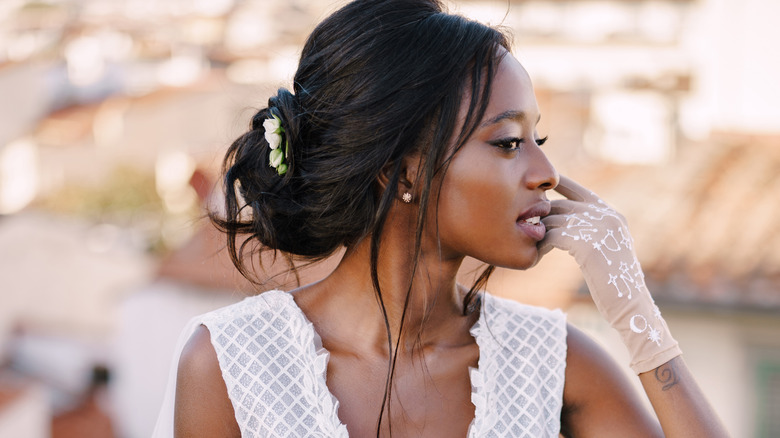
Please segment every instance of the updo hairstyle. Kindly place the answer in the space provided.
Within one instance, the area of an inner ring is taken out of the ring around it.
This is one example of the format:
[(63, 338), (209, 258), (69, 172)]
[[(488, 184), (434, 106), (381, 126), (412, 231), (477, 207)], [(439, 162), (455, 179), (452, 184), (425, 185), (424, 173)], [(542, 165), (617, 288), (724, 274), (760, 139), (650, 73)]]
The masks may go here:
[[(256, 253), (247, 246), (259, 243), (259, 248), (280, 251), (293, 259), (320, 260), (371, 235), (372, 243), (372, 273), (378, 294), (376, 274), (379, 240), (387, 214), (396, 197), (403, 157), (418, 152), (422, 158), (417, 180), (421, 193), (417, 232), (416, 255), (419, 247), (434, 176), (446, 170), (450, 159), (470, 136), (484, 115), (494, 73), (510, 42), (503, 32), (459, 16), (446, 14), (439, 0), (354, 0), (319, 24), (305, 43), (293, 84), (293, 92), (281, 88), (253, 118), (249, 130), (231, 144), (223, 164), (226, 209), (224, 217), (211, 216), (215, 224), (227, 234), (229, 253), (236, 267), (248, 278), (252, 278), (244, 263), (244, 256)], [(279, 117), (289, 149), (287, 173), (280, 175), (269, 164), (269, 145), (264, 136), (263, 120)], [(461, 130), (458, 118), (463, 96), (469, 96), (469, 111)], [(384, 169), (389, 179), (385, 190), (379, 190), (377, 178)]]

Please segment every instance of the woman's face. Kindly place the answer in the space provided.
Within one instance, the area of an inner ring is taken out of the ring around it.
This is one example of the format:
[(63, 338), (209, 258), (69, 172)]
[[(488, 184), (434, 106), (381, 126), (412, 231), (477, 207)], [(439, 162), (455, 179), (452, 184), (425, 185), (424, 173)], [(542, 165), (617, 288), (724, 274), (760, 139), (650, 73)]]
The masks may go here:
[(454, 156), (442, 182), (437, 211), (439, 240), (444, 258), (469, 256), (497, 266), (519, 269), (531, 267), (538, 259), (537, 244), (544, 236), (545, 228), (538, 219), (548, 214), (550, 206), (545, 192), (557, 186), (559, 176), (540, 148), (541, 144), (536, 128), (540, 115), (530, 78), (519, 62), (509, 53), (500, 62), (494, 81), (485, 116), (473, 135)]

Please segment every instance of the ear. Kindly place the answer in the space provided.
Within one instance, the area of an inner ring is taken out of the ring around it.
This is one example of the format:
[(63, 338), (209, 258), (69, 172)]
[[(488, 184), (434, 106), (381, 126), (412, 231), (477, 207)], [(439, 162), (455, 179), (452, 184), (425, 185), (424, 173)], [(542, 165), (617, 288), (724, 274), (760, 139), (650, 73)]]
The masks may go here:
[[(400, 163), (398, 186), (396, 191), (398, 200), (402, 200), (404, 193), (408, 193), (412, 194), (413, 198), (418, 198), (415, 194), (415, 181), (417, 180), (420, 163), (420, 155), (416, 153), (403, 157)], [(379, 174), (377, 180), (380, 190), (384, 191), (387, 187), (398, 163), (393, 162), (386, 165)]]

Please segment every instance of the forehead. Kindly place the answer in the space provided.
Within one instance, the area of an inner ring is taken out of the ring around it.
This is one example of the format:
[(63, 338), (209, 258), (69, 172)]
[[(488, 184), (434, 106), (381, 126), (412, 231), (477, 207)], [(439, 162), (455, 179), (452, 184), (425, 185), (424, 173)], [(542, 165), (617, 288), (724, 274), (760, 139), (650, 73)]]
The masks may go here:
[[(494, 74), (485, 112), (482, 118), (476, 125), (477, 132), (490, 125), (495, 125), (506, 120), (522, 124), (528, 122), (533, 130), (540, 116), (530, 77), (518, 60), (510, 52), (505, 52), (502, 57)], [(457, 142), (462, 140), (459, 136), (459, 129), (464, 129), (471, 102), (471, 95), (469, 87), (465, 86), (463, 90), (457, 123), (459, 127), (454, 131), (448, 147), (454, 152), (458, 149)]]
[(529, 119), (535, 124), (539, 116), (539, 111), (530, 76), (520, 63), (511, 53), (507, 53), (499, 64), (492, 86), (486, 113), (483, 122), (488, 122), (502, 116), (510, 116), (515, 119), (520, 118)]

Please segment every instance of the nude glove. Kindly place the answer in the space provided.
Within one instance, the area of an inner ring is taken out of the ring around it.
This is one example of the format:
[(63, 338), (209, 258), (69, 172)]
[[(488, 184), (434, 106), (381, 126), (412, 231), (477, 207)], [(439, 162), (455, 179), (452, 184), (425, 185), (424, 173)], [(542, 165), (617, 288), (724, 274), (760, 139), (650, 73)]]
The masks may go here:
[(547, 228), (546, 236), (539, 244), (540, 257), (554, 248), (565, 250), (573, 256), (579, 265), (594, 301), (601, 314), (619, 333), (631, 356), (631, 367), (637, 374), (652, 370), (681, 354), (678, 344), (672, 337), (644, 282), (644, 275), (633, 249), (633, 241), (628, 231), (625, 218), (610, 207), (596, 195), (565, 177), (561, 177), (560, 183), (555, 190), (568, 199), (553, 200), (551, 214), (541, 220)]

